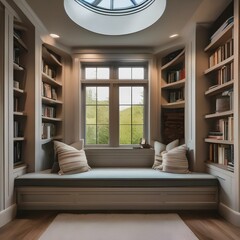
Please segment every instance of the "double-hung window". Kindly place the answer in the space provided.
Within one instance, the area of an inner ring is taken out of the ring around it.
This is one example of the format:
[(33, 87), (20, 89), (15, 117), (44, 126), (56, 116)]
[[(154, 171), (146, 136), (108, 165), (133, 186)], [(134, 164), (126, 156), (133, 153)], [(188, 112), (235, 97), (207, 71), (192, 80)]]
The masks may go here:
[(86, 146), (110, 146), (114, 147), (140, 144), (140, 139), (147, 136), (147, 118), (148, 109), (147, 111), (148, 75), (147, 63), (125, 63), (127, 64), (113, 62), (115, 63), (97, 64), (82, 64), (82, 133)]

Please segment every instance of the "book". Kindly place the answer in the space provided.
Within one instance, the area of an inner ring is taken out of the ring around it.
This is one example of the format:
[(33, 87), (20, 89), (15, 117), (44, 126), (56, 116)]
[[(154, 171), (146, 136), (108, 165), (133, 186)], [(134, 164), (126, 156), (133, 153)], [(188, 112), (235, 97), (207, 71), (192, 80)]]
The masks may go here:
[(232, 15), (231, 17), (230, 17), (218, 28), (210, 38), (211, 41), (213, 41), (226, 27), (233, 24), (234, 18)]
[(51, 85), (46, 83), (45, 83), (43, 85), (43, 96), (48, 98), (52, 98), (52, 94)]

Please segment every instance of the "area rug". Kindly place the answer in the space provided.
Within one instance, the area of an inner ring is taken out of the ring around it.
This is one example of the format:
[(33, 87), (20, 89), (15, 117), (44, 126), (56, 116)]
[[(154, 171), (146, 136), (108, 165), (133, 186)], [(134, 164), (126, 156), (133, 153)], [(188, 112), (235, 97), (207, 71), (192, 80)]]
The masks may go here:
[(40, 238), (40, 240), (181, 240), (194, 240), (198, 239), (177, 214), (59, 214), (49, 226)]

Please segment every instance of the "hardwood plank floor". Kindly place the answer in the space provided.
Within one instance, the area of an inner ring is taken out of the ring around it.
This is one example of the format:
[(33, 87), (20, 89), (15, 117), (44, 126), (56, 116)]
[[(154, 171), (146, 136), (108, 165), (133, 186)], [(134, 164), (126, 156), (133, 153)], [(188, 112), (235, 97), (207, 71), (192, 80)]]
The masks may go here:
[[(182, 212), (177, 212), (182, 219), (195, 234), (200, 240), (240, 240), (240, 228), (233, 225), (229, 223), (221, 217), (215, 212), (209, 211), (180, 211)], [(37, 240), (54, 219), (59, 212), (55, 211), (22, 211), (24, 212), (19, 212), (15, 219), (11, 222), (1, 228), (0, 229), (0, 240)], [(183, 240), (180, 237), (179, 240)]]

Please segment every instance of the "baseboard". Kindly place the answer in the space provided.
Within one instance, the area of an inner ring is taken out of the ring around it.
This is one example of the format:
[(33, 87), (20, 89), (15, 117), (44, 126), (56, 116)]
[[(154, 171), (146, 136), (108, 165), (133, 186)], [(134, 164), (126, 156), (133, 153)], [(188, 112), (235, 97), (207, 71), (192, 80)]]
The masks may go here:
[(236, 226), (240, 227), (240, 213), (230, 208), (224, 204), (222, 203), (220, 203), (219, 206), (219, 213), (228, 221)]
[(4, 209), (4, 210), (0, 212), (0, 227), (4, 226), (6, 224), (15, 218), (16, 214), (17, 208), (16, 204), (14, 204), (12, 205), (6, 209)]

